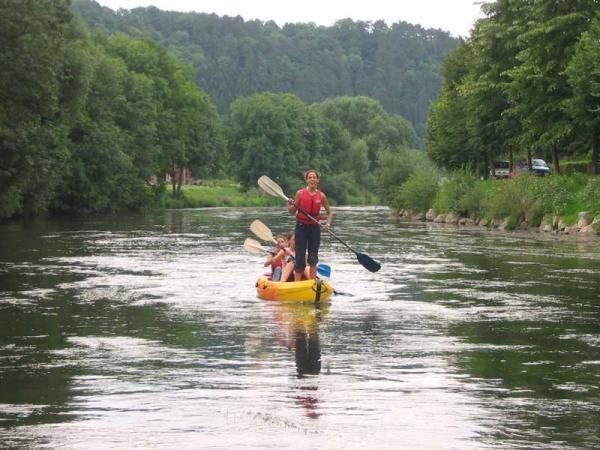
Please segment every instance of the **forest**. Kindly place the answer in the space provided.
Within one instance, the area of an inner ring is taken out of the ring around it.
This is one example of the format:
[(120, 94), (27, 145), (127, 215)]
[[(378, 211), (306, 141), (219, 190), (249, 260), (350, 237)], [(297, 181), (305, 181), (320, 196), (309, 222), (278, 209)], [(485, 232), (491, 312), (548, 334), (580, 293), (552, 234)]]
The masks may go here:
[[(160, 43), (148, 37), (90, 28), (67, 0), (10, 0), (0, 3), (0, 28), (4, 44), (0, 50), (2, 99), (0, 103), (0, 218), (76, 212), (81, 213), (113, 212), (154, 206), (164, 196), (166, 175), (175, 181), (180, 169), (187, 168), (197, 178), (234, 178), (245, 188), (253, 186), (258, 175), (266, 174), (280, 181), (286, 189), (299, 180), (303, 170), (313, 166), (327, 173), (326, 185), (334, 202), (344, 203), (348, 195), (372, 188), (380, 159), (403, 148), (418, 147), (419, 139), (411, 122), (401, 116), (387, 112), (379, 101), (366, 96), (339, 96), (308, 104), (295, 93), (262, 92), (236, 98), (222, 114), (210, 95), (197, 85), (198, 71)], [(181, 185), (173, 181), (173, 194), (180, 194)], [(145, 13), (159, 13), (152, 8)]]
[(135, 38), (147, 38), (159, 43), (196, 70), (194, 79), (199, 87), (211, 97), (220, 113), (225, 113), (236, 99), (262, 92), (293, 93), (308, 104), (339, 96), (366, 96), (377, 100), (389, 114), (400, 115), (412, 123), (419, 137), (423, 138), (429, 107), (442, 85), (440, 66), (445, 57), (459, 45), (459, 40), (442, 30), (428, 29), (401, 21), (388, 25), (384, 21), (366, 22), (340, 18), (332, 27), (320, 26), (310, 23), (289, 23), (282, 27), (274, 23), (212, 14), (163, 11), (153, 7), (114, 11), (89, 0), (73, 0), (73, 6), (93, 30), (103, 30), (109, 33), (121, 32)]
[[(48, 214), (113, 212), (159, 206), (169, 190), (173, 197), (182, 196), (179, 174), (185, 168), (197, 179), (230, 179), (247, 191), (263, 173), (278, 181), (286, 191), (298, 185), (302, 171), (312, 166), (324, 172), (323, 187), (335, 204), (377, 198), (386, 204), (423, 209), (435, 203), (442, 209), (458, 208), (456, 192), (443, 201), (434, 201), (446, 179), (459, 187), (489, 176), (489, 168), (495, 160), (540, 157), (551, 161), (555, 175), (571, 168), (598, 173), (600, 165), (600, 45), (599, 1), (502, 0), (483, 4), (485, 17), (477, 22), (469, 39), (459, 42), (440, 30), (426, 30), (416, 25), (354, 22), (345, 18), (329, 28), (308, 24), (277, 24), (204, 14), (163, 12), (155, 8), (113, 11), (88, 0), (5, 0), (0, 3), (0, 64), (0, 219)], [(576, 183), (589, 201), (596, 202), (597, 184), (583, 180)], [(560, 186), (548, 184), (548, 198), (574, 184), (567, 180)], [(491, 202), (478, 195), (476, 210)]]

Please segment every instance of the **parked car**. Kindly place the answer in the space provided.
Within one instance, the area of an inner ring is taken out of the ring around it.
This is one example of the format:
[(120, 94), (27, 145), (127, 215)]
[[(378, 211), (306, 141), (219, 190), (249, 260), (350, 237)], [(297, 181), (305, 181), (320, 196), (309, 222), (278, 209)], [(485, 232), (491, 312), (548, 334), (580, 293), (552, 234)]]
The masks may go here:
[(550, 175), (551, 171), (550, 169), (544, 160), (540, 159), (532, 159), (532, 168), (531, 170), (534, 175), (543, 176), (545, 176)]
[(516, 176), (520, 174), (529, 172), (536, 176), (546, 176), (551, 174), (551, 170), (543, 159), (533, 158), (531, 170), (529, 170), (528, 165), (526, 160), (521, 160), (516, 162), (513, 168), (512, 177)]
[(507, 161), (495, 161), (494, 165), (493, 173), (490, 174), (494, 176), (497, 178), (508, 178), (510, 175), (510, 163)]

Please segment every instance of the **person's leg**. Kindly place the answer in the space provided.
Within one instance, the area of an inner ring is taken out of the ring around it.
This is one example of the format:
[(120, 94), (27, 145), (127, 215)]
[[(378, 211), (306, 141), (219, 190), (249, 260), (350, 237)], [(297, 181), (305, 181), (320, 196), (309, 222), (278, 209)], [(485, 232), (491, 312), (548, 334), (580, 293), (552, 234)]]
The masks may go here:
[(281, 267), (277, 267), (273, 270), (271, 278), (273, 282), (274, 281), (280, 281), (281, 279), (282, 273), (282, 269)]
[(317, 274), (318, 254), (319, 249), (320, 245), (320, 228), (317, 226), (311, 226), (307, 245), (308, 255), (309, 279), (315, 279)]
[(306, 265), (306, 258), (307, 236), (306, 229), (309, 228), (298, 223), (297, 222), (295, 230), (295, 258), (294, 275), (295, 281), (300, 281)]
[(281, 279), (283, 282), (287, 282), (292, 274), (294, 270), (294, 262), (290, 261), (284, 267), (282, 273)]

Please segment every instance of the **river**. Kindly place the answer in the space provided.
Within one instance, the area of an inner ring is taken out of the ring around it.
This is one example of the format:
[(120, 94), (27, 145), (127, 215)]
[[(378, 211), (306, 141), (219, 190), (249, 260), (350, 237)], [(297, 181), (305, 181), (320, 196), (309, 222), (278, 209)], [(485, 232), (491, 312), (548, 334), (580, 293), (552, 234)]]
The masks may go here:
[(341, 294), (322, 305), (281, 304), (257, 299), (253, 284), (262, 269), (263, 257), (244, 252), (242, 245), (252, 220), (259, 218), (277, 232), (290, 231), (294, 223), (282, 208), (224, 208), (165, 211), (131, 215), (40, 220), (0, 224), (0, 448), (352, 448), (597, 448), (600, 444), (600, 249), (598, 242), (451, 228), (439, 225), (399, 221), (384, 207), (335, 208), (334, 231), (343, 239), (382, 264), (380, 273), (368, 273), (342, 245), (324, 235), (320, 257), (332, 267), (332, 283)]

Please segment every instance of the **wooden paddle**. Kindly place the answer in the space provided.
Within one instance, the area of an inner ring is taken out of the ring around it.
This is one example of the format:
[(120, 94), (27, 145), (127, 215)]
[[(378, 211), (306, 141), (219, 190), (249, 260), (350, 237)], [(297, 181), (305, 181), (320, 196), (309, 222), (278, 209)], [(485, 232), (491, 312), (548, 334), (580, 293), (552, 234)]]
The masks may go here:
[(271, 253), (272, 255), (272, 252), (264, 247), (257, 241), (253, 239), (249, 238), (247, 238), (244, 242), (243, 248), (247, 251), (251, 253), (257, 254), (260, 253)]
[[(271, 230), (268, 226), (258, 219), (256, 219), (251, 223), (250, 229), (256, 236), (265, 241), (272, 241), (276, 243)], [(317, 269), (319, 274), (325, 277), (329, 277), (331, 273), (331, 268), (329, 265), (322, 263), (317, 264)], [(251, 239), (251, 241), (256, 242)]]
[[(259, 187), (264, 190), (267, 194), (284, 199), (288, 202), (294, 204), (298, 210), (304, 214), (317, 224), (322, 227), (319, 221), (302, 209), (298, 207), (292, 199), (286, 196), (280, 186), (268, 177), (266, 176), (261, 176), (258, 180)], [(330, 230), (327, 230), (328, 233), (356, 255), (358, 262), (369, 271), (376, 272), (380, 270), (381, 265), (366, 254), (358, 252), (340, 238)]]
[(270, 241), (274, 243), (277, 243), (271, 231), (264, 223), (257, 219), (252, 222), (250, 226), (250, 230), (258, 237), (262, 240), (266, 241)]

